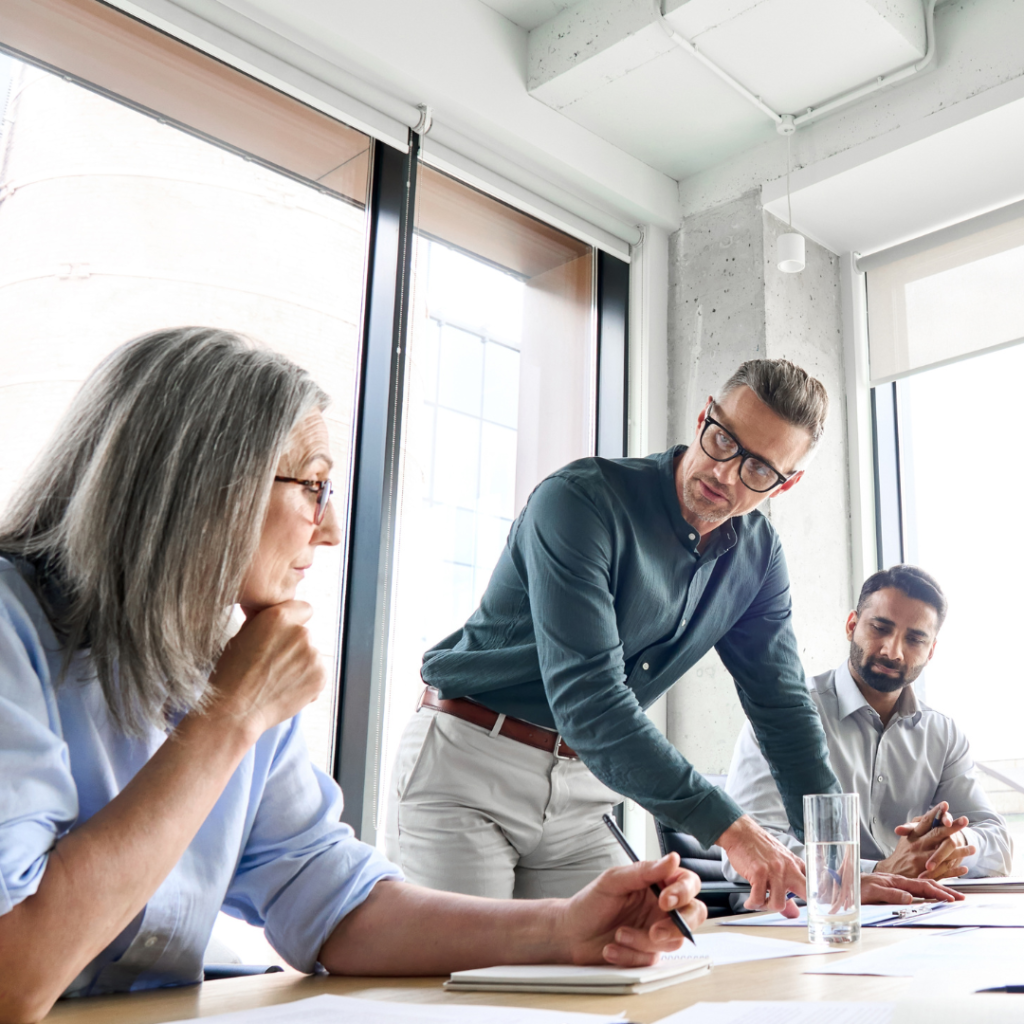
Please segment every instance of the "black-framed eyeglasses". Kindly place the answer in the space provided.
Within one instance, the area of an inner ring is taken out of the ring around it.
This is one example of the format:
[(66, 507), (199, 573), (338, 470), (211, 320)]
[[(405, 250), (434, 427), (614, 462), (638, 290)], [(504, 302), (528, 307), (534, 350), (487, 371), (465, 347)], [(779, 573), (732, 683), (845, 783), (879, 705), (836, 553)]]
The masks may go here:
[(278, 476), (273, 479), (277, 482), (293, 483), (300, 485), (309, 493), (316, 496), (316, 503), (314, 515), (314, 525), (319, 525), (323, 522), (333, 491), (332, 483), (329, 479), (321, 481), (313, 480), (303, 480)]
[(712, 459), (719, 462), (727, 462), (737, 458), (741, 459), (739, 473), (740, 479), (747, 488), (758, 493), (768, 492), (786, 483), (796, 472), (787, 476), (780, 473), (766, 461), (743, 448), (728, 430), (711, 416), (709, 411), (706, 415), (700, 439), (701, 449)]

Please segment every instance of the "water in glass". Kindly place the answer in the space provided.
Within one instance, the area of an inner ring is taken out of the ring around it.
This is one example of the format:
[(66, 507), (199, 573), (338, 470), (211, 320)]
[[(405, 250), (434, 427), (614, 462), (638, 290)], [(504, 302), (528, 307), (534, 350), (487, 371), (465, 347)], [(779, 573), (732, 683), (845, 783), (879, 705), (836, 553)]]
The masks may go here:
[(855, 944), (860, 938), (860, 897), (859, 842), (855, 841), (808, 843), (805, 848), (807, 875), (807, 903), (808, 937), (811, 943), (831, 946)]

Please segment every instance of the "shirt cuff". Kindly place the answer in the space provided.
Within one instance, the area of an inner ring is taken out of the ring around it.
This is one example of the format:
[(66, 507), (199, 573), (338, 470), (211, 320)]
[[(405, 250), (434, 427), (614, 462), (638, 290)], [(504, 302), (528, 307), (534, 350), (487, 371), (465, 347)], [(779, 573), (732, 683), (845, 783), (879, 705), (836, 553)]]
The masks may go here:
[(977, 831), (968, 826), (961, 830), (963, 835), (966, 840), (966, 845), (970, 845), (974, 846), (976, 851), (973, 855), (963, 858), (961, 864), (969, 868), (976, 866), (980, 857), (982, 845)]
[(708, 792), (693, 811), (688, 815), (683, 827), (697, 838), (703, 846), (708, 847), (715, 845), (720, 837), (732, 824), (746, 813), (738, 804), (721, 789), (716, 787)]
[(874, 861), (866, 859), (861, 859), (860, 864), (862, 874), (867, 874), (875, 872), (879, 861)]

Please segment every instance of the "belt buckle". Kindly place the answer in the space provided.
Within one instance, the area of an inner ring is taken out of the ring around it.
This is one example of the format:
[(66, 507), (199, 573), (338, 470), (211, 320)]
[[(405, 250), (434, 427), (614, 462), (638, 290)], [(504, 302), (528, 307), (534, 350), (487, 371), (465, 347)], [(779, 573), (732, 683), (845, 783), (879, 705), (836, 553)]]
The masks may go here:
[(559, 750), (562, 744), (562, 735), (559, 733), (555, 733), (555, 742), (553, 752), (556, 760), (565, 761), (573, 760), (576, 758), (566, 755), (560, 755)]

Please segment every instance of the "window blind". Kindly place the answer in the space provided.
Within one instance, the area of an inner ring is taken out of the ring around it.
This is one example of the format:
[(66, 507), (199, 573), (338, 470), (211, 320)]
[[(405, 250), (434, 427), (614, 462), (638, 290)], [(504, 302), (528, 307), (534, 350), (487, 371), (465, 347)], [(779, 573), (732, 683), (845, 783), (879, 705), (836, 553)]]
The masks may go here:
[(1023, 204), (1013, 204), (1009, 216), (987, 215), (977, 219), (977, 231), (964, 231), (959, 225), (928, 237), (907, 244), (892, 252), (896, 259), (869, 257), (859, 262), (867, 271), (869, 350), (871, 384), (876, 385), (989, 350), (1024, 341), (1024, 213)]
[(175, 122), (219, 143), (224, 143), (288, 173), (364, 204), (370, 140), (362, 133), (96, 0), (1, 0), (0, 5), (0, 45), (17, 56), (23, 55), (118, 97), (143, 110)]

